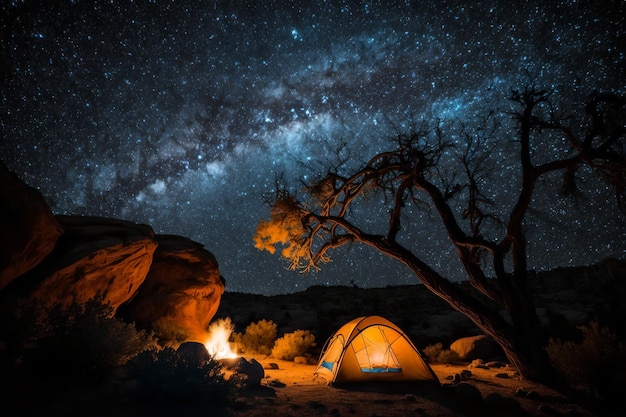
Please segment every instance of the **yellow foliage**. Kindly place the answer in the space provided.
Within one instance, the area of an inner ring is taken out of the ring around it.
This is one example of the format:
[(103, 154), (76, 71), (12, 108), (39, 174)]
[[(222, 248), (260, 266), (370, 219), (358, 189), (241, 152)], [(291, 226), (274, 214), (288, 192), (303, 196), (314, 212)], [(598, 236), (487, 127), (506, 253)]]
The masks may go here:
[(286, 244), (288, 241), (289, 235), (287, 231), (278, 224), (269, 221), (261, 220), (257, 226), (255, 235), (253, 239), (255, 243), (255, 247), (260, 250), (265, 250), (274, 255), (276, 249), (275, 244)]
[(305, 247), (298, 243), (305, 237), (308, 231), (304, 226), (302, 218), (303, 212), (298, 206), (295, 200), (290, 199), (278, 200), (271, 210), (271, 220), (262, 220), (258, 223), (254, 237), (255, 247), (260, 250), (265, 250), (274, 254), (278, 245), (284, 246), (280, 254), (285, 258), (297, 264), (300, 258), (306, 255), (307, 252)]

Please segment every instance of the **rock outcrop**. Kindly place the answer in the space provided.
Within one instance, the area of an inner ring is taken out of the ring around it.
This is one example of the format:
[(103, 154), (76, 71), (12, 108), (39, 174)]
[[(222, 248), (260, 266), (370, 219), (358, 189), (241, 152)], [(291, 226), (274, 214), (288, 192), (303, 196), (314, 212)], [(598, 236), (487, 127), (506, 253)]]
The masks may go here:
[(201, 244), (179, 236), (165, 235), (157, 235), (158, 247), (154, 254), (153, 261), (147, 277), (134, 298), (124, 308), (126, 316), (137, 323), (141, 327), (147, 327), (155, 323), (162, 328), (174, 329), (184, 335), (186, 340), (194, 340), (203, 343), (207, 336), (207, 326), (217, 311), (225, 286), (224, 280), (220, 274), (217, 261), (212, 253), (206, 250)]
[(190, 340), (203, 342), (207, 335), (206, 328), (218, 309), (225, 285), (214, 256), (200, 244), (180, 236), (156, 235), (150, 226), (117, 219), (83, 216), (54, 216), (41, 193), (27, 185), (0, 162), (0, 294), (7, 299), (34, 299), (44, 304), (58, 303), (68, 305), (73, 302), (82, 303), (100, 294), (116, 313), (137, 321), (138, 327), (153, 328), (163, 325), (169, 329), (176, 329)]
[(491, 360), (497, 358), (503, 358), (504, 354), (498, 344), (486, 335), (478, 335), (476, 336), (466, 337), (458, 339), (450, 345), (450, 350), (456, 352), (462, 360), (472, 360), (476, 359)]
[(65, 306), (74, 301), (82, 303), (101, 293), (114, 309), (131, 298), (144, 281), (148, 273), (157, 244), (153, 230), (148, 226), (120, 220), (98, 217), (56, 216), (65, 232), (48, 258), (30, 274), (28, 283), (30, 296), (49, 302), (59, 302)]
[(1, 161), (0, 164), (0, 290), (21, 275), (37, 266), (53, 249), (62, 232), (62, 228), (54, 217), (42, 194), (37, 190), (27, 185), (4, 165)]

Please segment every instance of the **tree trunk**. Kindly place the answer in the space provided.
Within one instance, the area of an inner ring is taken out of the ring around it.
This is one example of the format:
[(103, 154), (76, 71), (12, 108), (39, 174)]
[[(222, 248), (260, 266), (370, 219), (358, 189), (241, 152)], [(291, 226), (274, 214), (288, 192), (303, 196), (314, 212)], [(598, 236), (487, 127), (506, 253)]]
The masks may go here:
[(530, 290), (517, 292), (513, 285), (503, 290), (503, 296), (508, 303), (507, 307), (511, 317), (511, 322), (504, 319), (498, 310), (489, 306), (440, 275), (407, 251), (397, 249), (393, 250), (379, 246), (378, 249), (386, 249), (385, 253), (403, 262), (420, 280), (425, 287), (445, 301), (455, 310), (466, 316), (482, 331), (500, 345), (511, 364), (516, 368), (522, 378), (540, 382), (549, 382), (550, 376), (547, 355), (543, 350), (543, 341), (540, 330), (539, 322)]
[(516, 368), (522, 378), (540, 382), (548, 382), (549, 374), (547, 366), (547, 356), (543, 350), (543, 342), (539, 331), (532, 331), (537, 328), (533, 323), (537, 321), (536, 314), (515, 314), (517, 317), (512, 325), (503, 319), (498, 311), (487, 311), (480, 302), (474, 300), (475, 304), (459, 303), (455, 297), (445, 299), (451, 307), (468, 317), (481, 330), (499, 344), (512, 366)]

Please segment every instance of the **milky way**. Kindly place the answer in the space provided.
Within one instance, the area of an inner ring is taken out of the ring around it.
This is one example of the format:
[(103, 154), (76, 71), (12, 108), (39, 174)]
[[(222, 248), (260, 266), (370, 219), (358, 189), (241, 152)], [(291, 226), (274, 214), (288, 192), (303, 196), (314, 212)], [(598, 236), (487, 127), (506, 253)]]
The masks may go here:
[[(0, 158), (25, 181), (43, 193), (55, 213), (106, 216), (150, 224), (157, 232), (183, 235), (201, 243), (217, 257), (228, 290), (270, 294), (297, 291), (312, 285), (354, 284), (365, 287), (414, 283), (418, 280), (393, 261), (360, 246), (339, 254), (320, 272), (306, 277), (287, 270), (280, 258), (255, 250), (252, 238), (258, 220), (269, 216), (263, 197), (274, 188), (276, 174), (294, 181), (307, 175), (343, 142), (363, 160), (382, 150), (386, 138), (416, 118), (468, 119), (489, 109), (511, 110), (506, 93), (531, 73), (543, 87), (554, 89), (576, 106), (594, 89), (625, 94), (624, 7), (621, 1), (507, 1), (323, 2), (77, 1), (62, 2), (5, 1), (0, 7), (2, 25)], [(616, 216), (604, 189), (590, 183), (591, 200), (581, 205), (582, 214), (569, 210), (569, 202), (560, 201), (529, 223), (529, 264), (536, 269), (589, 264), (610, 256), (623, 257), (626, 251), (625, 218)], [(422, 239), (434, 266), (455, 280), (463, 276), (451, 260), (453, 254), (434, 223), (431, 230), (416, 230), (413, 239)], [(509, 177), (505, 175), (494, 195), (506, 196)], [(572, 234), (567, 242), (553, 238), (566, 231)]]

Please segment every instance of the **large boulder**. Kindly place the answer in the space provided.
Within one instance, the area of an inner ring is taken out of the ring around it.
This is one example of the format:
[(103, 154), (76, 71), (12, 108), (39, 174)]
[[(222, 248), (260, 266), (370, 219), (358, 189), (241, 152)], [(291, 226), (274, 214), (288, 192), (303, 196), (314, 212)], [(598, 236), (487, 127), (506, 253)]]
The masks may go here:
[(141, 327), (150, 327), (156, 325), (162, 328), (178, 330), (188, 340), (204, 343), (207, 336), (207, 327), (217, 311), (225, 286), (224, 280), (220, 274), (216, 258), (199, 243), (180, 236), (166, 235), (157, 235), (158, 246), (147, 278), (133, 299), (124, 308), (127, 317)]
[(177, 355), (185, 362), (190, 365), (199, 367), (205, 364), (210, 360), (210, 356), (208, 351), (206, 347), (201, 343), (197, 342), (192, 342), (188, 341), (181, 344), (179, 346), (176, 350)]
[(99, 294), (115, 309), (124, 302), (128, 301), (141, 285), (147, 276), (157, 244), (153, 230), (148, 226), (120, 220), (96, 217), (68, 216), (56, 216), (64, 231), (53, 252), (35, 270), (25, 276), (22, 284), (30, 298), (34, 297), (49, 302), (58, 302), (65, 305), (75, 302), (83, 303)]
[(16, 278), (37, 266), (53, 249), (62, 232), (62, 228), (54, 217), (42, 194), (37, 190), (29, 186), (8, 169), (1, 161), (0, 164), (0, 290)]
[(458, 354), (461, 359), (466, 360), (482, 359), (487, 360), (499, 358), (503, 356), (502, 350), (498, 344), (486, 335), (478, 335), (476, 336), (466, 337), (458, 339), (451, 344), (450, 349)]
[(234, 371), (245, 376), (245, 387), (249, 389), (253, 389), (259, 387), (263, 378), (265, 377), (265, 372), (263, 367), (257, 360), (253, 358), (249, 361), (242, 357), (241, 357)]

